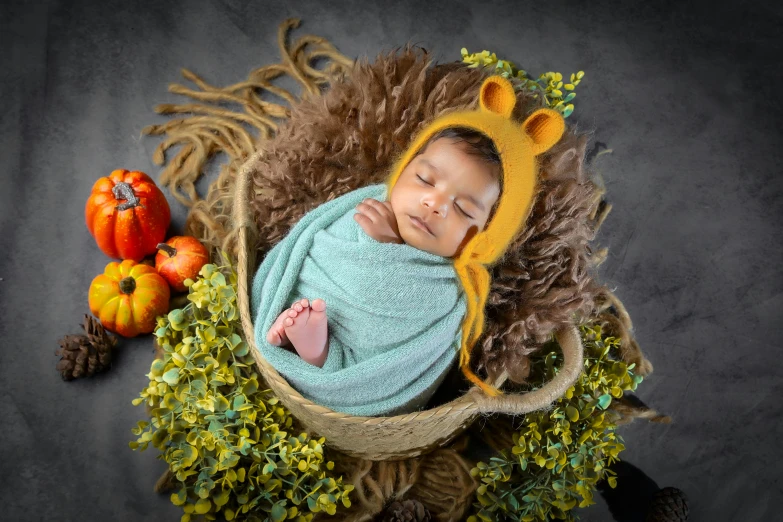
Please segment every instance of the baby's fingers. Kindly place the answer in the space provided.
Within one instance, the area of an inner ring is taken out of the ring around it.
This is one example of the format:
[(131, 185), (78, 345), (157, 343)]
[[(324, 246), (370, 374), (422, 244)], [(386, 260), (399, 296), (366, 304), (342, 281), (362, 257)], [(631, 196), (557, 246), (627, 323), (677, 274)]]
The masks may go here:
[(369, 227), (373, 225), (374, 223), (369, 217), (365, 215), (357, 212), (354, 216), (354, 220), (366, 231), (368, 231)]
[(388, 215), (392, 214), (392, 210), (390, 202), (383, 202), (373, 199), (367, 199), (362, 202), (368, 204), (378, 211), (381, 215)]
[(356, 207), (359, 212), (364, 215), (368, 217), (372, 222), (376, 222), (382, 217), (379, 211), (376, 207), (364, 202), (362, 202)]

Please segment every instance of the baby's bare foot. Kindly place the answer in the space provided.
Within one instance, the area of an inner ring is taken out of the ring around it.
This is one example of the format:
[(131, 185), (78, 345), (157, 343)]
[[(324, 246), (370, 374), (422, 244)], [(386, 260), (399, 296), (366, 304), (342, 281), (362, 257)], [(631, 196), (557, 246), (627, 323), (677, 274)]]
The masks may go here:
[(267, 335), (267, 342), (276, 346), (285, 346), (289, 344), (289, 340), (285, 331), (284, 324), (285, 319), (291, 317), (296, 317), (296, 314), (309, 307), (309, 303), (307, 299), (301, 299), (293, 304), (290, 308), (283, 311), (278, 317), (270, 328)]
[[(328, 353), (327, 323), (325, 310), (326, 306), (325, 301), (321, 299), (315, 299), (310, 306), (305, 306), (300, 310), (295, 304), (289, 312), (289, 317), (285, 318), (283, 322), (285, 333), (302, 359), (315, 366), (322, 367)], [(307, 300), (301, 300), (298, 305)]]

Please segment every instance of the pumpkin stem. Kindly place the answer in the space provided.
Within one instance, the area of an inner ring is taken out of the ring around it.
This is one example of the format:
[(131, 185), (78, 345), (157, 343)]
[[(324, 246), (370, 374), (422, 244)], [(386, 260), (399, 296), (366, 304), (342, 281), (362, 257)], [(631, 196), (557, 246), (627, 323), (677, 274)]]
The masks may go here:
[(113, 194), (117, 200), (125, 200), (125, 202), (116, 206), (117, 210), (126, 210), (140, 205), (140, 200), (136, 196), (130, 184), (123, 182), (117, 182), (112, 189)]
[(177, 250), (173, 247), (165, 243), (160, 243), (155, 247), (159, 250), (163, 250), (170, 258), (172, 258), (177, 254)]
[(119, 283), (120, 291), (125, 294), (132, 294), (136, 287), (136, 283), (134, 277), (129, 276), (122, 279)]

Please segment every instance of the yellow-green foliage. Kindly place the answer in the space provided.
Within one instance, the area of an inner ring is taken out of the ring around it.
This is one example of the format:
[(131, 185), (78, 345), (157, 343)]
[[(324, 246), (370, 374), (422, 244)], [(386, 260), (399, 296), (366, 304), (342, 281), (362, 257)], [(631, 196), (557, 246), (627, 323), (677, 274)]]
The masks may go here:
[[(566, 118), (573, 112), (575, 106), (571, 102), (576, 96), (574, 90), (584, 76), (584, 72), (580, 71), (570, 76), (570, 83), (564, 84), (562, 73), (547, 72), (540, 75), (538, 79), (531, 79), (524, 70), (519, 69), (511, 62), (504, 60), (499, 60), (495, 54), (485, 50), (479, 53), (468, 53), (467, 49), (461, 48), (463, 62), (469, 64), (470, 67), (494, 67), (499, 75), (509, 78), (514, 78), (521, 81), (520, 88), (525, 88), (533, 92), (534, 99), (538, 97), (538, 92), (543, 92), (547, 106), (559, 112)], [(563, 90), (570, 92), (563, 98)]]
[[(603, 336), (601, 325), (585, 325), (580, 328), (585, 350), (584, 369), (577, 381), (549, 410), (526, 414), (522, 428), (513, 435), (514, 446), (491, 458), (489, 463), (480, 462), (470, 473), (482, 482), (476, 493), (478, 502), (469, 521), (543, 521), (551, 519), (574, 520), (570, 510), (576, 506), (583, 507), (593, 504), (593, 492), (598, 481), (605, 477), (612, 488), (616, 485), (616, 477), (607, 467), (618, 459), (618, 455), (624, 448), (621, 437), (615, 433), (614, 413), (608, 409), (613, 399), (621, 397), (625, 391), (634, 391), (643, 378), (633, 373), (633, 364), (629, 365), (618, 359), (619, 339)], [(542, 383), (552, 380), (563, 357), (553, 344), (542, 349), (543, 356), (532, 359), (531, 382)]]
[(236, 272), (229, 266), (219, 267), (209, 263), (202, 268), (198, 282), (187, 280), (189, 305), (158, 318), (156, 334), (163, 351), (163, 359), (155, 359), (148, 375), (150, 383), (133, 402), (136, 406), (145, 403), (151, 407), (151, 423), (141, 421), (133, 431), (139, 438), (130, 443), (130, 448), (144, 450), (150, 442), (163, 453), (159, 457), (166, 461), (180, 483), (179, 491), (171, 495), (172, 502), (183, 507), (182, 522), (187, 522), (197, 515), (207, 520), (216, 520), (218, 512), (227, 520), (309, 521), (315, 512), (335, 513), (337, 501), (350, 506), (348, 494), (354, 487), (326, 474), (333, 468), (333, 462), (324, 462), (323, 449), (324, 439), (311, 439), (305, 432), (295, 437), (286, 431), (292, 426), (292, 417), (269, 390), (261, 390), (248, 345), (238, 335), (241, 329), (236, 303)]

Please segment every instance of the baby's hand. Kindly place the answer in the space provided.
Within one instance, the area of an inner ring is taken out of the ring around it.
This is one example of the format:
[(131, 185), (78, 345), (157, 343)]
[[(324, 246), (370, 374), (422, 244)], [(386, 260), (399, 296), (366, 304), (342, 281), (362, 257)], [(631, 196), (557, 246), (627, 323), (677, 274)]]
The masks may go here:
[(381, 202), (371, 198), (367, 198), (357, 206), (358, 213), (353, 216), (355, 220), (369, 236), (381, 243), (396, 243), (400, 244), (404, 242), (400, 236), (396, 218), (389, 202)]

